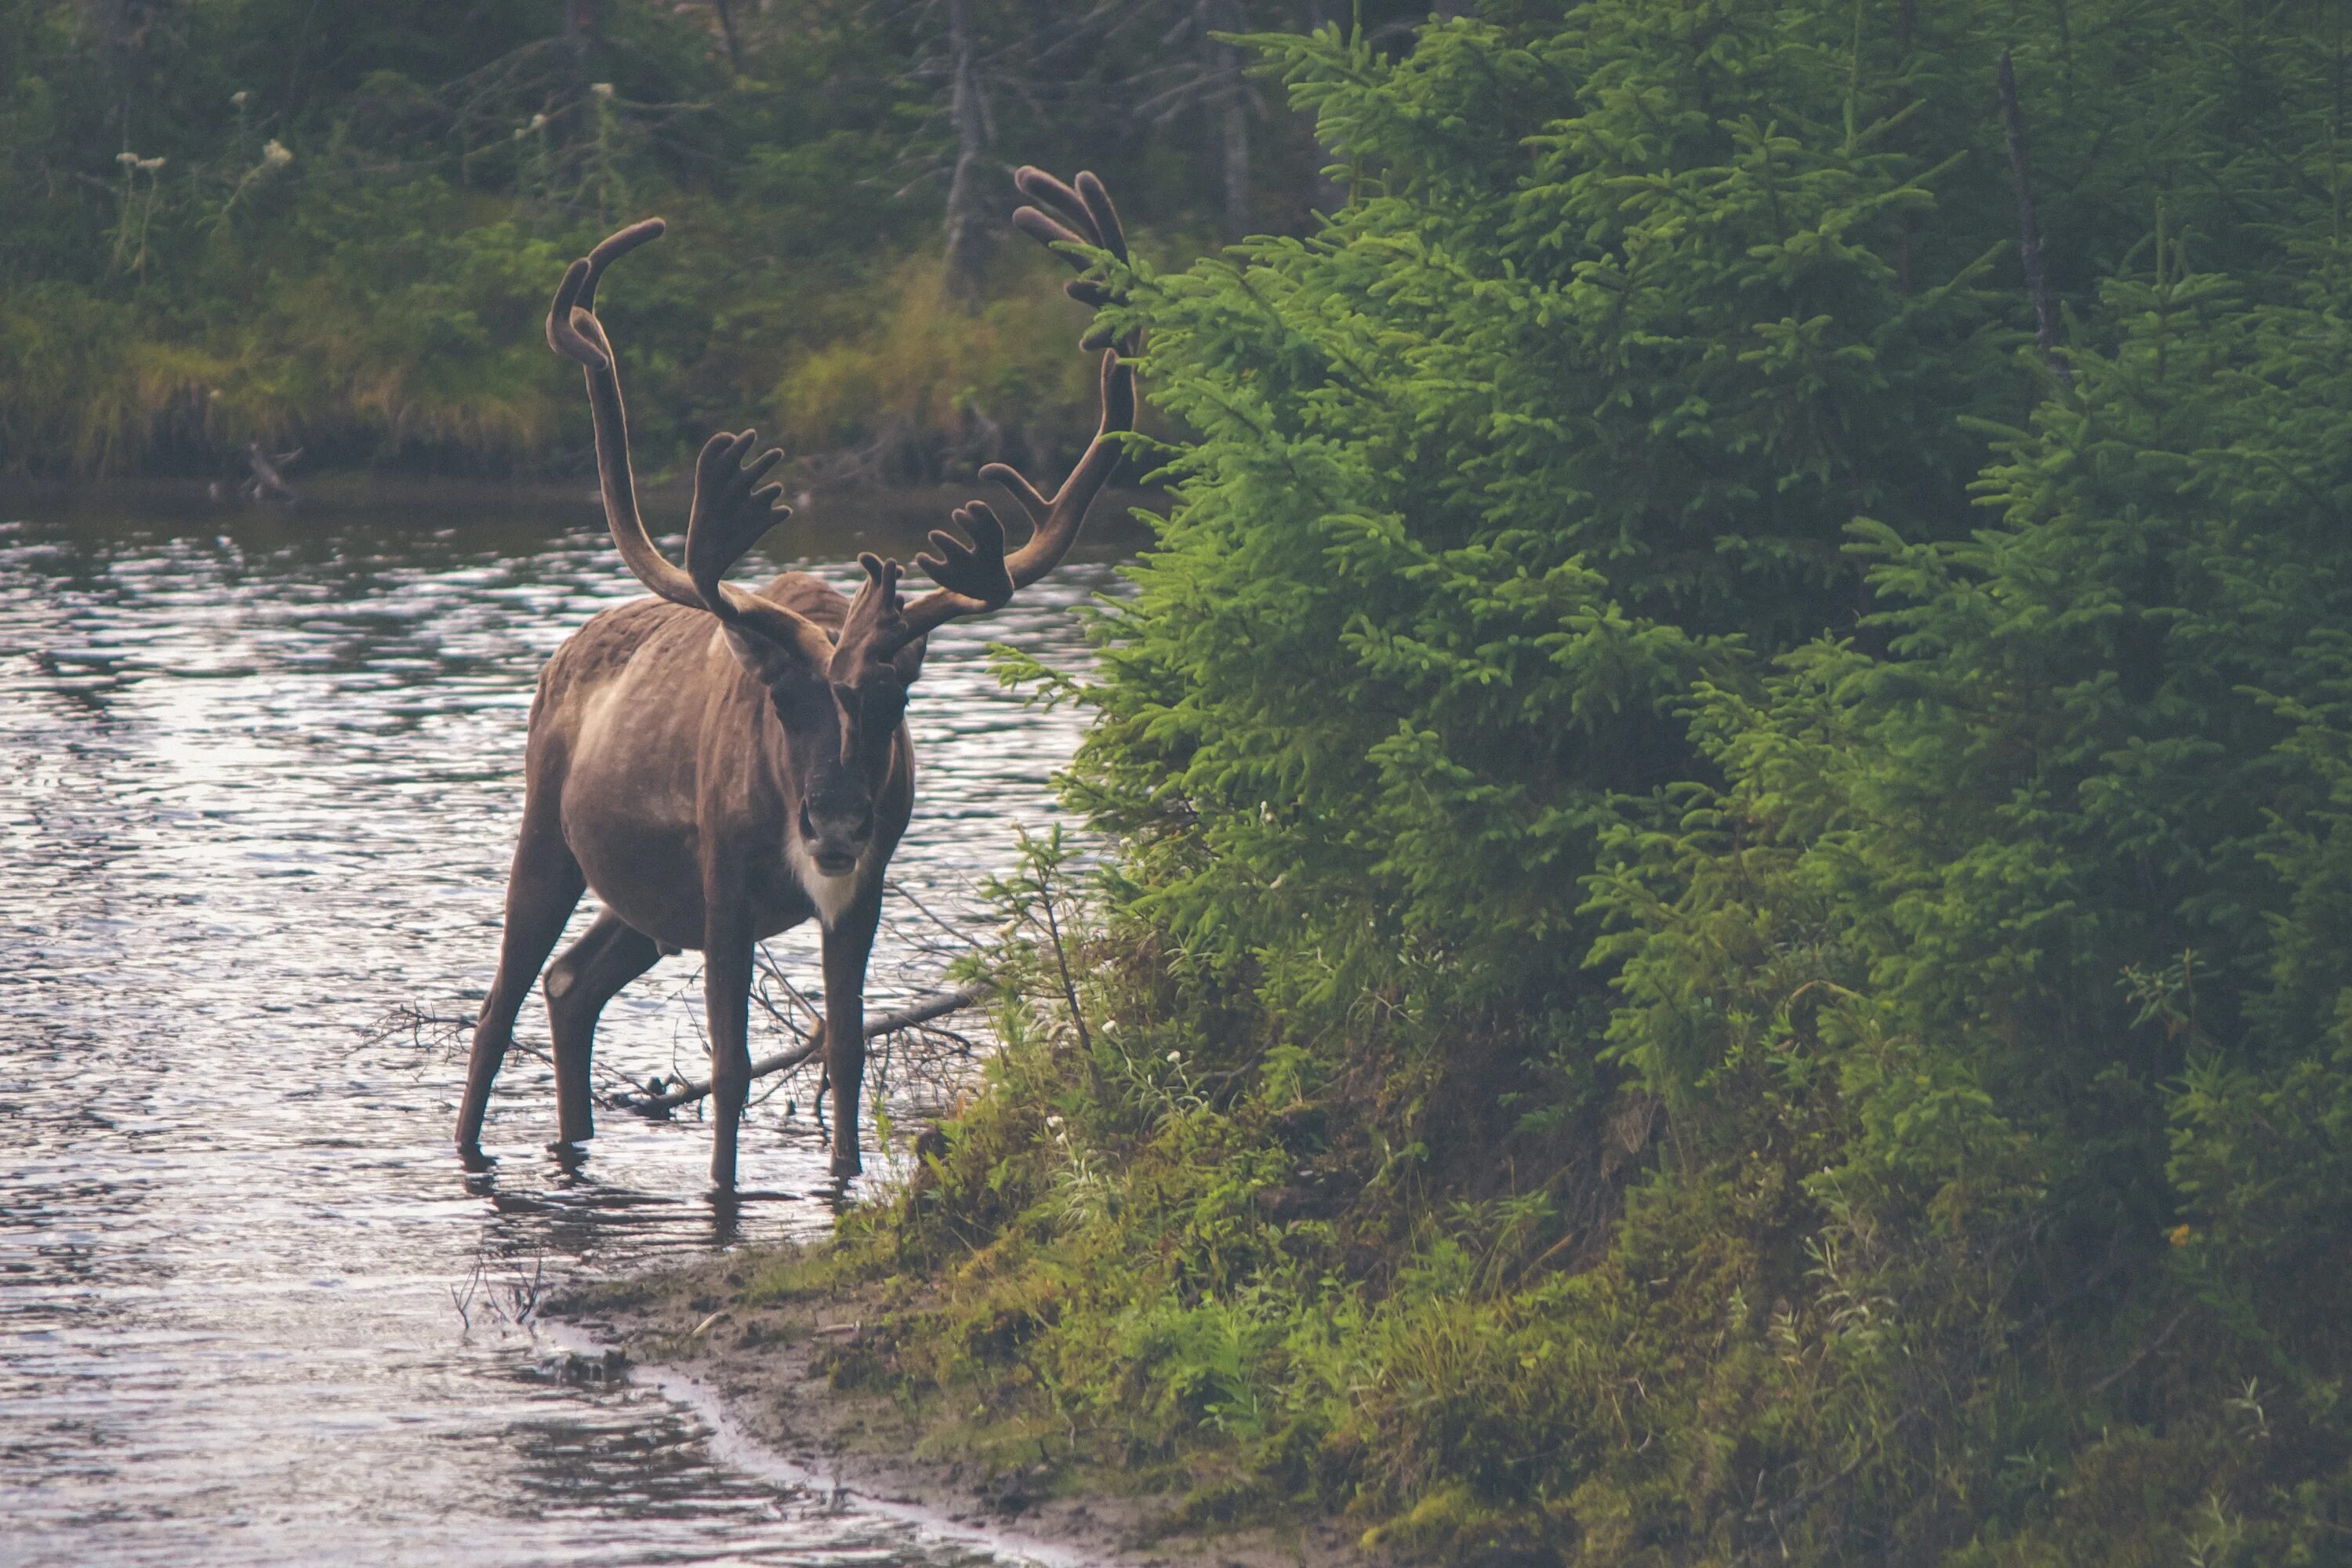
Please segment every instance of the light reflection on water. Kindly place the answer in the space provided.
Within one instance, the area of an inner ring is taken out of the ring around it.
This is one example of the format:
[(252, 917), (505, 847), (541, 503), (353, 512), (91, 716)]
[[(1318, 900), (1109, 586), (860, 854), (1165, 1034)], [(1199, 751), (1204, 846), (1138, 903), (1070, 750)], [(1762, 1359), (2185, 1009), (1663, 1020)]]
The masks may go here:
[[(698, 1418), (646, 1390), (568, 1387), (541, 1372), (546, 1347), (452, 1304), (480, 1261), (487, 1298), (519, 1274), (608, 1270), (826, 1226), (816, 1130), (770, 1100), (745, 1134), (740, 1208), (718, 1209), (702, 1192), (708, 1129), (604, 1114), (590, 1160), (568, 1172), (541, 1150), (555, 1126), (551, 1079), (538, 1062), (510, 1058), (484, 1138), (500, 1167), (468, 1179), (448, 1148), (459, 1068), (366, 1033), (390, 1006), (471, 1014), (492, 971), (530, 688), (542, 658), (593, 610), (634, 594), (590, 510), (457, 500), (422, 524), (416, 509), (163, 516), (126, 506), (0, 521), (0, 1562), (942, 1564), (979, 1561), (962, 1549), (715, 1465)], [(1072, 668), (1083, 645), (1069, 605), (1111, 585), (1122, 538), (1101, 538), (999, 616), (938, 633), (912, 708), (922, 788), (894, 876), (933, 909), (958, 905), (974, 877), (1009, 864), (1015, 824), (1052, 820), (1048, 778), (1075, 744), (1075, 718), (1035, 712), (996, 687), (980, 650), (1002, 639)], [(644, 1075), (695, 1051), (690, 955), (667, 961), (607, 1009), (598, 1057)], [(803, 526), (777, 549), (844, 563), (867, 545), (909, 555), (920, 528), (881, 515)], [(877, 951), (871, 1008), (924, 986), (924, 958)], [(813, 983), (813, 944), (786, 939), (777, 955)], [(544, 1037), (536, 1000), (521, 1032)]]

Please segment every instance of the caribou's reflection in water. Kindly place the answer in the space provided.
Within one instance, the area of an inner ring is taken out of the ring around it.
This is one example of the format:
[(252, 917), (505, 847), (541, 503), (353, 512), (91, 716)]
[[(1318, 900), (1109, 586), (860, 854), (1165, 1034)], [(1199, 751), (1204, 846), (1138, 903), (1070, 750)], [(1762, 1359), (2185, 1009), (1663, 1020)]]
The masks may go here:
[[(382, 515), (318, 505), (291, 513), (80, 514), (0, 521), (0, 1561), (139, 1563), (954, 1563), (961, 1550), (713, 1464), (699, 1422), (643, 1389), (562, 1381), (520, 1319), (552, 1279), (826, 1226), (828, 1164), (804, 1079), (754, 1102), (744, 1128), (740, 1194), (720, 1205), (704, 1194), (707, 1127), (609, 1115), (588, 1159), (545, 1152), (555, 1095), (542, 1063), (514, 1061), (484, 1130), (496, 1168), (467, 1174), (447, 1150), (462, 1065), (428, 1050), (431, 1019), (469, 1017), (489, 977), (531, 679), (556, 640), (596, 609), (633, 595), (592, 509), (457, 508), (445, 496)], [(1109, 531), (995, 620), (934, 638), (917, 730), (930, 762), (915, 831), (891, 868), (908, 895), (950, 918), (971, 878), (1009, 863), (1013, 824), (1050, 816), (1048, 775), (1068, 757), (1076, 720), (1026, 710), (986, 672), (982, 645), (1011, 640), (1068, 667), (1083, 658), (1074, 604), (1115, 584)], [(698, 986), (688, 958), (607, 1009), (599, 1058), (633, 1080), (699, 1075)], [(825, 561), (915, 545), (940, 509), (843, 519), (818, 503), (793, 541)], [(872, 990), (881, 1009), (937, 985), (938, 959), (884, 932)], [(816, 978), (813, 944), (773, 946), (780, 1011)], [(939, 931), (903, 898), (900, 930)], [(524, 1012), (522, 1043), (545, 1039), (536, 1006)], [(376, 1026), (404, 1007), (416, 1027)]]

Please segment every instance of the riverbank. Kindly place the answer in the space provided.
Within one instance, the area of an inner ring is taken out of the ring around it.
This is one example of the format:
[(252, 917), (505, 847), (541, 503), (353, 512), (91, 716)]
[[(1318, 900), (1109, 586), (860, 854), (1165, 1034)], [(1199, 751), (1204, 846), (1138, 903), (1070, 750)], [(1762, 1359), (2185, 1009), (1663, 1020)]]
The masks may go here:
[[(551, 534), (604, 529), (602, 500), (591, 482), (509, 481), (388, 476), (341, 470), (302, 479), (295, 503), (255, 502), (235, 493), (215, 497), (204, 481), (191, 479), (16, 480), (6, 483), (0, 521), (43, 520), (92, 536), (125, 531), (270, 540), (324, 534), (347, 523), (397, 531), (457, 530), (468, 539), (518, 552)], [(958, 483), (916, 486), (866, 484), (830, 487), (794, 497), (794, 515), (765, 540), (757, 555), (778, 566), (801, 559), (853, 563), (857, 551), (868, 548), (910, 560), (955, 508), (976, 499), (1003, 500), (999, 488), (972, 478)], [(1165, 491), (1116, 487), (1099, 499), (1070, 558), (1080, 563), (1126, 560), (1149, 543), (1151, 529), (1134, 513), (1166, 510)], [(690, 475), (674, 473), (640, 485), (640, 504), (656, 536), (677, 545), (693, 498)]]
[(825, 1279), (819, 1253), (782, 1247), (732, 1251), (691, 1265), (565, 1289), (542, 1312), (623, 1356), (628, 1377), (709, 1406), (724, 1431), (754, 1449), (754, 1467), (783, 1471), (950, 1531), (975, 1533), (993, 1548), (1035, 1560), (1109, 1568), (1333, 1568), (1372, 1561), (1356, 1548), (1353, 1532), (1325, 1518), (1203, 1534), (1185, 1518), (1186, 1478), (1167, 1467), (1139, 1469), (1079, 1454), (1054, 1424), (971, 1407), (951, 1389), (916, 1390), (891, 1375), (893, 1344), (885, 1285), (795, 1282)]

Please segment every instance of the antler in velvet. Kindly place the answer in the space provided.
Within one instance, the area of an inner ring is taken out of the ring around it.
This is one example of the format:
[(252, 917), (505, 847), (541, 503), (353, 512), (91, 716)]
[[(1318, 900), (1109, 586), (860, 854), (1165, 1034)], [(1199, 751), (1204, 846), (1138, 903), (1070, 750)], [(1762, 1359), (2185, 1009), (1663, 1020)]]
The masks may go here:
[(624, 561), (645, 586), (669, 602), (705, 610), (793, 651), (822, 670), (833, 654), (833, 640), (805, 616), (720, 581), (722, 574), (792, 510), (775, 503), (782, 486), (753, 487), (782, 454), (771, 449), (746, 469), (740, 460), (755, 441), (754, 432), (714, 435), (698, 459), (696, 493), (688, 532), (688, 570), (681, 571), (653, 544), (638, 510), (616, 356), (593, 306), (602, 273), (613, 261), (664, 234), (667, 224), (656, 217), (631, 226), (608, 237), (569, 268), (551, 307), (546, 333), (552, 350), (583, 366), (593, 417), (600, 489), (611, 534)]
[[(855, 633), (858, 657), (886, 658), (947, 621), (999, 609), (1015, 591), (1042, 578), (1058, 565), (1075, 542), (1092, 502), (1111, 479), (1122, 454), (1118, 437), (1134, 427), (1136, 410), (1135, 374), (1107, 330), (1088, 333), (1083, 348), (1102, 347), (1099, 422), (1094, 439), (1063, 484), (1049, 498), (1010, 465), (993, 462), (980, 476), (1004, 487), (1029, 517), (1034, 531), (1025, 545), (1007, 557), (1003, 526), (985, 502), (971, 502), (953, 515), (973, 540), (971, 545), (942, 530), (929, 535), (936, 552), (919, 555), (916, 563), (939, 588), (907, 605), (896, 603), (897, 564), (867, 558), (868, 583), (861, 589), (841, 638), (843, 657), (849, 656)], [(1013, 216), (1015, 226), (1050, 247), (1082, 247), (1105, 251), (1122, 266), (1129, 258), (1122, 227), (1106, 190), (1096, 175), (1083, 171), (1070, 185), (1036, 168), (1024, 166), (1014, 175), (1019, 190), (1041, 205), (1023, 205)], [(1112, 298), (1108, 283), (1084, 276), (1065, 284), (1066, 292), (1081, 302), (1099, 308)], [(1072, 263), (1084, 270), (1092, 258), (1070, 254)], [(1130, 335), (1123, 352), (1134, 353), (1136, 340)]]

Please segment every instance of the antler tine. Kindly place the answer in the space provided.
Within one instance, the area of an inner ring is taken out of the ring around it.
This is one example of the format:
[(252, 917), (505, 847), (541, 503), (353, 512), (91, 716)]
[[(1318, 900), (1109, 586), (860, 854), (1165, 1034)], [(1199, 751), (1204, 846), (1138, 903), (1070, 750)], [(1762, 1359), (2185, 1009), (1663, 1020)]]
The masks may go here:
[(1097, 243), (1123, 263), (1129, 260), (1123, 227), (1107, 189), (1091, 171), (1082, 171), (1076, 176), (1076, 186), (1097, 235)]
[(547, 330), (550, 345), (560, 354), (593, 370), (611, 368), (611, 347), (593, 312), (595, 291), (604, 270), (617, 258), (665, 234), (666, 221), (656, 216), (625, 227), (604, 239), (586, 257), (572, 263), (561, 284), (550, 313)]
[(612, 363), (607, 348), (589, 340), (577, 326), (578, 299), (590, 271), (590, 262), (584, 258), (572, 261), (561, 283), (548, 316), (546, 331), (551, 348), (559, 354), (593, 371), (608, 369)]
[(971, 534), (971, 544), (943, 530), (931, 530), (929, 538), (938, 553), (920, 553), (915, 563), (940, 587), (908, 605), (895, 592), (903, 572), (898, 563), (866, 552), (859, 557), (870, 579), (858, 592), (845, 620), (835, 656), (836, 679), (847, 679), (860, 661), (891, 658), (904, 647), (952, 619), (994, 611), (1009, 600), (1014, 589), (1006, 563), (1004, 527), (986, 502), (975, 501), (956, 510), (952, 519)]
[(604, 271), (614, 261), (666, 233), (666, 219), (654, 216), (619, 230), (598, 244), (585, 259), (588, 270), (578, 300), (579, 308), (593, 310), (596, 287)]
[[(1034, 167), (1024, 166), (1015, 173), (1016, 187), (1040, 205), (1021, 207), (1013, 216), (1014, 226), (1051, 249), (1076, 244), (1107, 251), (1122, 266), (1129, 260), (1123, 227), (1106, 188), (1092, 172), (1081, 171), (1074, 187)], [(1111, 289), (1104, 280), (1081, 276), (1064, 284), (1067, 296), (1097, 310), (1114, 299)], [(1118, 346), (1131, 355), (1138, 346), (1132, 340), (1119, 344), (1107, 329), (1094, 329), (1087, 333), (1079, 345), (1087, 350)], [(1083, 273), (1090, 264), (1085, 258), (1063, 253)]]
[(756, 431), (748, 429), (739, 434), (717, 433), (709, 438), (697, 461), (697, 485), (685, 550), (687, 570), (703, 601), (716, 605), (722, 596), (719, 584), (724, 574), (772, 528), (790, 516), (792, 509), (774, 504), (782, 490), (780, 483), (751, 489), (783, 456), (772, 447), (747, 467), (743, 461), (756, 442)]
[(1006, 535), (1003, 526), (987, 502), (975, 500), (953, 512), (953, 521), (963, 528), (974, 542), (970, 545), (944, 530), (932, 530), (928, 536), (936, 552), (917, 555), (916, 563), (937, 584), (993, 609), (1007, 602), (1015, 589), (1006, 561)]

